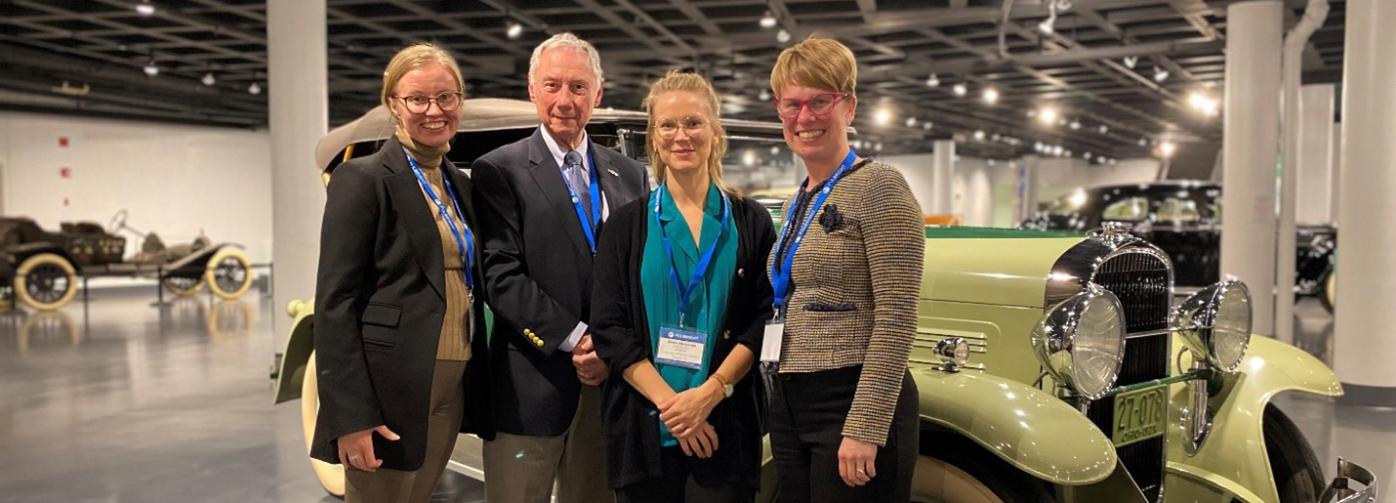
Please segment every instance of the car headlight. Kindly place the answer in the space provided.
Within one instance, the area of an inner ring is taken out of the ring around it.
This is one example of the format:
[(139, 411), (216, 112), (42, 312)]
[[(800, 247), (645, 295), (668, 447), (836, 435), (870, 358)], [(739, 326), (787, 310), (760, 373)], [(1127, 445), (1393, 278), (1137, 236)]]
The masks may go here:
[(1171, 323), (1181, 334), (1194, 353), (1205, 356), (1206, 360), (1217, 369), (1227, 372), (1233, 372), (1239, 367), (1248, 348), (1251, 334), (1252, 320), (1251, 298), (1247, 286), (1236, 278), (1229, 278), (1202, 290), (1189, 297), (1173, 312)]
[(1091, 282), (1085, 290), (1052, 307), (1032, 331), (1032, 342), (1036, 353), (1042, 364), (1057, 381), (1071, 387), (1077, 394), (1089, 400), (1098, 399), (1111, 389), (1118, 375), (1125, 349), (1125, 322), (1121, 303), (1114, 294)]

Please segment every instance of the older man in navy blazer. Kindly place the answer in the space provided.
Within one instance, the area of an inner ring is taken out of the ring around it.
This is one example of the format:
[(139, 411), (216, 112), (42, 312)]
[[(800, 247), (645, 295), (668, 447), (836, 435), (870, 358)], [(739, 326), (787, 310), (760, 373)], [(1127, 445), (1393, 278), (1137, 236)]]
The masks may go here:
[(614, 497), (606, 486), (604, 444), (601, 435), (599, 386), (610, 372), (595, 354), (587, 327), (591, 290), (592, 262), (601, 228), (608, 213), (648, 193), (648, 185), (643, 166), (613, 150), (591, 142), (584, 129), (602, 95), (602, 72), (595, 47), (569, 33), (557, 34), (535, 48), (530, 61), (528, 90), (542, 124), (532, 136), (492, 151), (473, 162), (474, 199), (480, 220), (486, 286), (495, 315), (490, 350), (497, 438), (483, 444), (487, 499), (493, 503), (548, 503), (556, 480), (559, 503), (609, 501)]

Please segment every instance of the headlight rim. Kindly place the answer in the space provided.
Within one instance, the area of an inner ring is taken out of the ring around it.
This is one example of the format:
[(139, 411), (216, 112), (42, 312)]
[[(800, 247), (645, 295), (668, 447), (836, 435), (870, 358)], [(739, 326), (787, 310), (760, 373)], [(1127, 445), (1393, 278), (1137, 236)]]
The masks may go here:
[[(1247, 285), (1237, 278), (1230, 276), (1197, 292), (1185, 299), (1173, 312), (1170, 317), (1170, 323), (1180, 335), (1192, 352), (1201, 357), (1213, 368), (1228, 374), (1238, 372), (1245, 359), (1253, 335), (1254, 321), (1253, 299)], [(1217, 318), (1227, 294), (1239, 293), (1247, 306), (1245, 336), (1240, 345), (1239, 357), (1229, 364), (1220, 360), (1217, 350), (1218, 341), (1214, 331)]]
[[(1118, 380), (1124, 357), (1127, 335), (1123, 305), (1111, 291), (1093, 282), (1088, 282), (1082, 291), (1052, 307), (1035, 326), (1031, 335), (1031, 341), (1040, 363), (1055, 380), (1068, 387), (1080, 397), (1092, 401), (1097, 400), (1108, 394)], [(1104, 300), (1119, 318), (1116, 356), (1108, 379), (1096, 390), (1087, 390), (1077, 378), (1075, 351), (1078, 336), (1081, 332), (1081, 319), (1091, 304), (1095, 300)]]

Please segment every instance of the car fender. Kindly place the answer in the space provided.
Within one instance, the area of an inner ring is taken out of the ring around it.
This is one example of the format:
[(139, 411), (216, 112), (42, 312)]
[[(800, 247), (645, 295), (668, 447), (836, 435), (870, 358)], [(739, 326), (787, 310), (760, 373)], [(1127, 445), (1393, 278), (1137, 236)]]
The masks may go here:
[(29, 257), (43, 253), (53, 253), (63, 258), (76, 267), (77, 263), (73, 255), (66, 249), (56, 244), (48, 242), (31, 242), (12, 247), (6, 251), (14, 257), (14, 262), (16, 267)]
[(1037, 478), (1055, 484), (1070, 486), (1095, 483), (1105, 479), (1114, 471), (1117, 459), (1112, 442), (1079, 411), (1052, 394), (1018, 382), (970, 370), (952, 373), (930, 368), (916, 368), (912, 373), (918, 388), (922, 421), (947, 428), (970, 439), (1011, 465)]
[(301, 398), (302, 383), (305, 369), (314, 348), (313, 328), (314, 324), (313, 302), (296, 299), (290, 302), (286, 310), (293, 319), (289, 336), (278, 367), (275, 389), (275, 404)]
[[(1189, 442), (1185, 425), (1188, 403), (1188, 384), (1175, 384), (1171, 389), (1167, 472), (1170, 477), (1185, 480), (1187, 485), (1204, 486), (1221, 490), (1246, 503), (1276, 502), (1279, 498), (1266, 451), (1262, 422), (1266, 406), (1278, 393), (1290, 391), (1322, 396), (1336, 397), (1343, 394), (1342, 387), (1332, 370), (1310, 354), (1291, 345), (1263, 336), (1252, 336), (1248, 351), (1237, 373), (1222, 376), (1222, 390), (1209, 398), (1209, 409), (1215, 413), (1212, 429), (1196, 453), (1189, 455), (1183, 446)], [(1182, 347), (1181, 341), (1175, 341), (1175, 347)]]

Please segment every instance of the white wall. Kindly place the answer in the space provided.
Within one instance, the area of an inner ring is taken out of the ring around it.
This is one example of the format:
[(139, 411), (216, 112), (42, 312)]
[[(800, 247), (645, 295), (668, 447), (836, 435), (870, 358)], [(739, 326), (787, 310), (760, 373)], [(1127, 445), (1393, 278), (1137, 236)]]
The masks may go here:
[[(167, 245), (191, 241), (203, 231), (212, 241), (242, 243), (255, 263), (270, 261), (272, 222), (269, 134), (264, 130), (244, 130), (22, 113), (0, 112), (0, 214), (33, 218), (44, 228), (55, 232), (62, 221), (93, 221), (105, 226), (116, 211), (127, 208), (129, 225), (143, 231), (155, 231)], [(128, 234), (128, 254), (139, 249), (140, 239)], [(62, 167), (70, 168), (70, 178), (59, 177)], [(59, 146), (59, 137), (69, 138), (68, 147)]]

